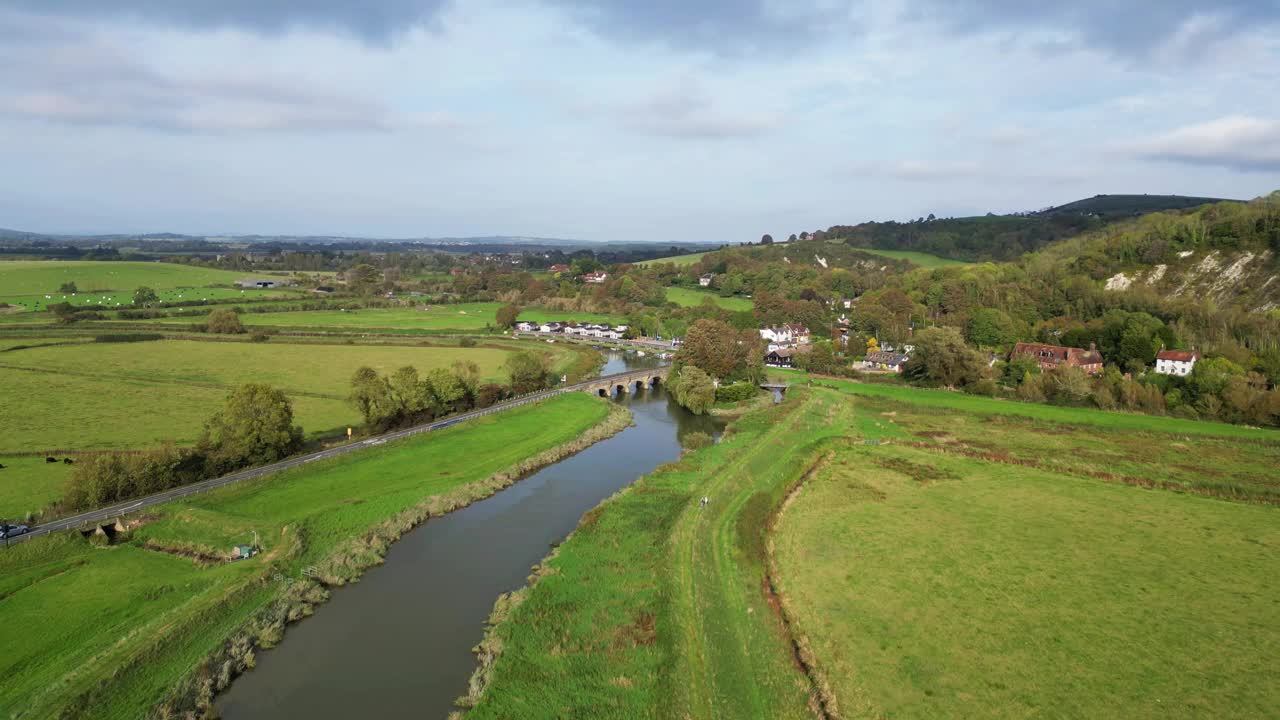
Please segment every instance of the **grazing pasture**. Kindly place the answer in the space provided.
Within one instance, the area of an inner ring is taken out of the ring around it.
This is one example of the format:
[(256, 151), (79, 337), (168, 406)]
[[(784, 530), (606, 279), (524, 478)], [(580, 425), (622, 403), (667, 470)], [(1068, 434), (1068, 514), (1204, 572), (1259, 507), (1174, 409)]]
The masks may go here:
[[(460, 332), (484, 330), (496, 325), (496, 313), (503, 304), (488, 302), (407, 307), (256, 313), (245, 313), (240, 316), (243, 324), (248, 327), (271, 327), (291, 330), (304, 328), (327, 329), (414, 330), (444, 332)], [(571, 319), (586, 323), (615, 323), (623, 321), (619, 317), (581, 312), (528, 309), (521, 312), (520, 319), (537, 322)], [(176, 317), (150, 320), (145, 322), (166, 325), (189, 325), (200, 319)]]
[[(208, 653), (222, 645), (251, 614), (297, 587), (313, 587), (307, 593), (324, 595), (314, 583), (296, 582), (302, 568), (328, 561), (347, 562), (355, 540), (384, 521), (431, 498), (471, 497), (484, 491), (471, 486), (536, 455), (571, 442), (606, 418), (609, 404), (582, 394), (569, 394), (540, 403), (195, 496), (149, 510), (143, 524), (110, 548), (97, 549), (74, 533), (40, 538), (0, 553), (0, 645), (7, 649), (0, 657), (0, 716), (55, 717), (75, 707), (91, 706), (93, 718), (144, 718), (154, 705)], [(231, 544), (252, 542), (256, 531), (263, 553), (249, 560), (225, 562)]]
[[(838, 449), (786, 507), (774, 534), (779, 590), (843, 717), (955, 717), (1023, 718), (1033, 716), (1157, 718), (1271, 716), (1280, 698), (1268, 661), (1280, 646), (1280, 617), (1274, 601), (1280, 591), (1280, 561), (1272, 550), (1280, 541), (1275, 508), (1225, 502), (894, 446), (874, 448), (855, 446)], [(999, 444), (1004, 433), (997, 429), (986, 436)]]
[[(65, 448), (77, 450), (139, 448), (168, 439), (187, 445), (197, 438), (204, 420), (217, 409), (230, 389), (245, 382), (264, 382), (283, 389), (293, 399), (296, 419), (309, 434), (325, 433), (360, 421), (359, 415), (346, 400), (351, 376), (357, 368), (366, 364), (384, 374), (409, 364), (423, 372), (465, 359), (478, 364), (483, 378), (498, 381), (506, 379), (502, 366), (511, 351), (497, 348), (423, 347), (388, 345), (337, 345), (168, 340), (142, 343), (50, 346), (0, 353), (0, 371), (6, 378), (0, 385), (0, 404), (14, 420), (0, 436), (0, 453)], [(572, 361), (565, 349), (538, 347), (558, 364)]]
[(5, 455), (0, 452), (0, 464), (5, 466), (0, 472), (0, 521), (22, 521), (28, 513), (36, 514), (50, 504), (62, 497), (64, 487), (73, 467), (60, 461), (66, 456), (59, 454), (57, 463), (47, 463), (44, 455), (34, 457)]
[[(243, 290), (233, 287), (236, 280), (255, 276), (236, 272), (156, 262), (32, 261), (2, 261), (0, 265), (0, 302), (21, 307), (28, 311), (43, 311), (48, 304), (66, 302), (81, 306), (100, 306), (103, 310), (132, 306), (133, 291), (145, 285), (155, 290), (162, 302), (177, 302), (186, 300), (281, 297), (290, 294), (288, 290)], [(60, 292), (59, 287), (68, 282), (76, 284), (77, 291), (74, 295)]]
[(682, 307), (694, 307), (700, 305), (705, 299), (709, 298), (722, 308), (732, 311), (750, 311), (754, 306), (750, 298), (734, 297), (722, 297), (713, 292), (677, 287), (667, 287), (666, 292), (666, 298), (668, 302), (673, 302)]
[[(1280, 431), (1239, 425), (1078, 407), (1067, 407), (987, 397), (938, 389), (925, 389), (899, 384), (854, 381), (822, 377), (812, 379), (814, 383), (855, 395), (886, 398), (897, 401), (987, 415), (1012, 415), (1033, 418), (1052, 423), (1082, 424), (1122, 430), (1183, 434), (1195, 436), (1207, 435), (1272, 441), (1280, 439)], [(771, 369), (769, 375), (791, 382), (806, 382), (811, 379), (804, 372)]]
[(468, 718), (555, 715), (691, 717), (808, 717), (816, 705), (839, 717), (1263, 717), (1280, 702), (1267, 660), (1280, 648), (1279, 581), (1276, 475), (1280, 446), (1276, 439), (1162, 432), (1156, 427), (1110, 423), (1107, 413), (1036, 417), (994, 413), (984, 404), (958, 407), (795, 385), (782, 405), (749, 412), (717, 446), (687, 454), (593, 510), (536, 574), (535, 584), (498, 604), (490, 645), (501, 649)]
[(694, 253), (645, 261), (636, 264), (643, 267), (668, 263), (678, 266), (690, 266), (695, 264), (711, 251)]

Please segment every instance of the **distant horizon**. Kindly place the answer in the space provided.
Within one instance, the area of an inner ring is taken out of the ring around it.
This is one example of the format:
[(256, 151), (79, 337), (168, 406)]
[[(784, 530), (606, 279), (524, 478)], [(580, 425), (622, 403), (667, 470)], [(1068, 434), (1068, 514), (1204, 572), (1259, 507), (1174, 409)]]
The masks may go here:
[[(830, 226), (803, 230), (789, 230), (780, 234), (763, 232), (750, 239), (728, 241), (635, 239), (629, 240), (602, 240), (527, 234), (487, 234), (432, 236), (390, 236), (332, 233), (273, 233), (269, 232), (211, 233), (156, 230), (139, 232), (123, 231), (46, 231), (0, 225), (0, 231), (22, 233), (51, 237), (90, 238), (98, 237), (175, 235), (195, 239), (225, 238), (238, 239), (254, 237), (270, 238), (321, 239), (384, 242), (397, 244), (410, 243), (432, 244), (454, 242), (466, 242), (523, 240), (532, 243), (541, 242), (600, 245), (609, 244), (699, 246), (737, 245), (758, 242), (765, 234), (784, 239), (801, 232), (825, 231)], [(962, 215), (954, 214), (944, 215), (933, 213), (940, 219), (949, 218), (980, 217), (990, 213), (1000, 216), (1036, 212), (1098, 197), (1150, 196), (1198, 198), (1229, 202), (1247, 202), (1267, 195), (1277, 189), (1272, 189), (1244, 198), (1217, 197), (1208, 195), (1175, 193), (1096, 193), (1057, 204), (1041, 205), (1033, 209), (1010, 210), (999, 212), (991, 210)], [(867, 223), (910, 222), (926, 215), (888, 219), (865, 219), (837, 222), (832, 225), (857, 225)]]

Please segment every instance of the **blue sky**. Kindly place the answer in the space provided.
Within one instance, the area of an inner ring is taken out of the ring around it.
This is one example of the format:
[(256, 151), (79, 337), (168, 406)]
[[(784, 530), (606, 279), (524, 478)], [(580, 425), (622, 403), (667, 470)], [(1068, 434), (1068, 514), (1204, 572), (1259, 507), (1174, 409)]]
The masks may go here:
[(386, 0), (369, 4), (315, 0), (0, 0), (0, 226), (50, 232), (141, 232), (337, 234), (390, 237), (510, 234), (609, 240), (738, 242), (858, 221), (1033, 209), (1099, 193), (1143, 192), (1252, 198), (1280, 187), (1280, 5), (1274, 0), (1122, 2), (1093, 0), (1044, 8), (1017, 0), (762, 1)]

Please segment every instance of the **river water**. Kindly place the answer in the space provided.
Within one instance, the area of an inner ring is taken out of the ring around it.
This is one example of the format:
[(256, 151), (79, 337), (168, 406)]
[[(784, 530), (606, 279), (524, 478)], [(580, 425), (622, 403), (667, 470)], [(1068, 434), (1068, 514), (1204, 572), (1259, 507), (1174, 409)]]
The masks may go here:
[[(319, 607), (315, 615), (288, 629), (281, 645), (258, 655), (256, 668), (236, 680), (216, 705), (226, 720), (293, 718), (349, 720), (354, 717), (445, 718), (465, 689), (476, 662), (470, 650), (483, 636), (483, 624), (499, 594), (523, 587), (532, 567), (576, 527), (583, 513), (644, 474), (680, 456), (679, 436), (695, 431), (717, 434), (721, 426), (709, 417), (696, 417), (679, 407), (659, 388), (614, 398), (631, 409), (636, 424), (578, 454), (546, 468), (487, 499), (440, 518), (434, 518), (393, 545), (383, 565), (370, 569), (357, 584), (335, 590), (330, 601)], [(653, 364), (653, 359), (617, 354), (609, 356), (604, 375)]]

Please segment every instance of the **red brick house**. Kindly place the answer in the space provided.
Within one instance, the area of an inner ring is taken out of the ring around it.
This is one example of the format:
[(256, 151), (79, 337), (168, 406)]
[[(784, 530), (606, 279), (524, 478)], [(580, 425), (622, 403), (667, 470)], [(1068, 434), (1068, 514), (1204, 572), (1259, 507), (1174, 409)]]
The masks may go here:
[(1015, 346), (1010, 358), (1025, 357), (1035, 359), (1043, 370), (1050, 370), (1066, 366), (1077, 367), (1092, 375), (1103, 371), (1103, 359), (1093, 343), (1088, 350), (1079, 348), (1033, 343), (1020, 343)]

